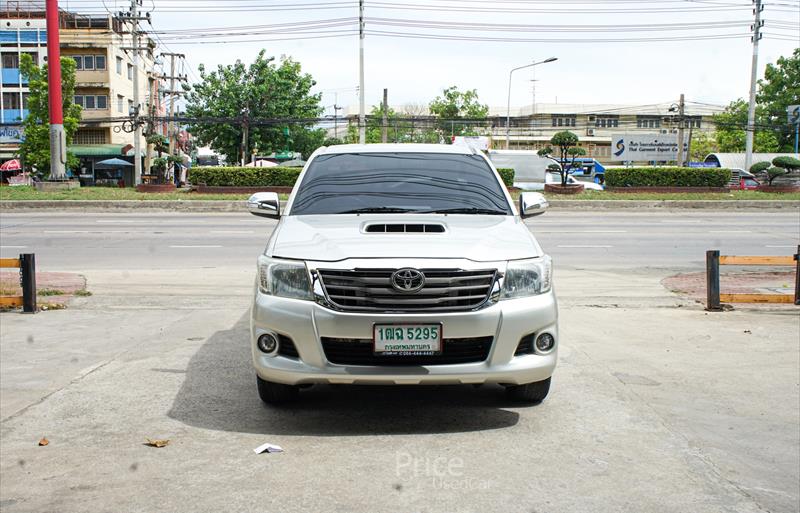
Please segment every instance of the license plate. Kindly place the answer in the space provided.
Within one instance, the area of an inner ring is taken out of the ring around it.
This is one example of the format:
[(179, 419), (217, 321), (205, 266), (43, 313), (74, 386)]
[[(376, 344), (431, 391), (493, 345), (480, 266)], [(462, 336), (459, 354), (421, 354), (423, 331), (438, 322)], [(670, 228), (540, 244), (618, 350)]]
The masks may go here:
[(433, 355), (441, 353), (442, 347), (442, 324), (375, 324), (373, 328), (374, 351), (375, 355), (392, 356), (418, 356)]

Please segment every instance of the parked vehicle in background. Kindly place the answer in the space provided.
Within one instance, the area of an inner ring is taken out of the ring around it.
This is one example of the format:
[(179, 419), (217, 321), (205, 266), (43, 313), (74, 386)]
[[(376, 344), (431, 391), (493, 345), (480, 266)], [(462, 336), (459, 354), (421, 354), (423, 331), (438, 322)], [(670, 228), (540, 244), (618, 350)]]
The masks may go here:
[(752, 173), (739, 169), (731, 169), (731, 179), (729, 183), (729, 188), (735, 190), (756, 190), (761, 184)]
[(501, 384), (515, 400), (537, 402), (546, 398), (557, 359), (558, 311), (552, 284), (552, 264), (522, 219), (544, 213), (548, 201), (539, 193), (521, 192), (518, 209), (486, 155), (467, 147), (411, 144), (375, 144), (323, 147), (315, 151), (304, 168), (282, 214), (277, 193), (257, 193), (248, 200), (248, 209), (255, 215), (280, 219), (259, 259), (251, 314), (250, 339), (260, 398), (267, 403), (294, 399), (300, 387), (321, 383), (401, 385), (432, 384)]
[(543, 189), (546, 174), (549, 166), (556, 166), (560, 169), (561, 167), (555, 159), (539, 156), (536, 151), (530, 150), (488, 150), (488, 156), (492, 163), (497, 168), (510, 168), (514, 169), (514, 186), (524, 190), (532, 190), (531, 184), (542, 184), (539, 190)]
[[(582, 157), (584, 158), (575, 158), (576, 169), (569, 169), (569, 173), (574, 176), (579, 181), (584, 183), (589, 182), (601, 185), (605, 184), (605, 171), (606, 169), (600, 162), (593, 158)], [(561, 164), (565, 166), (565, 167), (571, 165), (573, 159), (567, 159), (567, 161)], [(576, 167), (580, 164), (580, 168)]]
[[(514, 185), (523, 190), (534, 191), (539, 191), (544, 190), (545, 183), (550, 184), (556, 184), (561, 183), (561, 178), (560, 173), (554, 172), (547, 172), (545, 175), (545, 182), (543, 183), (538, 182), (532, 183), (519, 183), (515, 181)], [(573, 175), (567, 175), (567, 184), (582, 184), (585, 190), (596, 190), (600, 191), (604, 190), (604, 186), (593, 182), (586, 182), (577, 180)]]

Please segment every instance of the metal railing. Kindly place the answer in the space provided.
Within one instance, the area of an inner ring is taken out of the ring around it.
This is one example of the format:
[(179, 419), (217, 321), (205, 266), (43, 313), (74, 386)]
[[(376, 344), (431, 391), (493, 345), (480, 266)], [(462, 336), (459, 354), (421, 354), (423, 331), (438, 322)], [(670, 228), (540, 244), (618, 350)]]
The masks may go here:
[[(721, 303), (779, 303), (800, 305), (800, 246), (798, 246), (797, 253), (792, 256), (740, 256), (720, 255), (720, 250), (710, 250), (706, 252), (707, 303), (706, 310), (713, 311), (722, 311)], [(720, 293), (720, 265), (759, 266), (796, 266), (794, 296), (783, 294), (748, 294)]]
[(23, 307), (23, 312), (28, 313), (36, 313), (37, 309), (35, 267), (35, 254), (20, 254), (19, 258), (4, 258), (0, 259), (0, 268), (19, 268), (20, 283), (23, 295), (19, 296), (0, 296), (0, 307)]

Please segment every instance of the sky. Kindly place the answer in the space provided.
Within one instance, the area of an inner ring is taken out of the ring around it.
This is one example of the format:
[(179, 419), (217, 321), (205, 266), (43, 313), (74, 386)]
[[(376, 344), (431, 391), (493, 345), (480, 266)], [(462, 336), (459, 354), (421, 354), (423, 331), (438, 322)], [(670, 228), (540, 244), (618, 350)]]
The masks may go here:
[[(614, 103), (640, 105), (674, 101), (684, 92), (687, 101), (720, 105), (748, 96), (752, 53), (749, 32), (753, 17), (751, 0), (663, 0), (656, 2), (632, 0), (518, 0), (498, 1), (464, 0), (365, 0), (365, 85), (367, 109), (381, 101), (383, 88), (388, 88), (390, 105), (426, 104), (448, 86), (477, 90), (481, 101), (493, 107), (506, 106), (510, 69), (555, 56), (558, 61), (515, 72), (511, 84), (511, 106), (531, 105), (533, 77), (537, 103)], [(272, 57), (290, 56), (315, 78), (329, 115), (335, 102), (356, 109), (358, 77), (358, 0), (143, 0), (142, 10), (151, 13), (152, 29), (170, 51), (185, 53), (190, 80), (197, 80), (197, 66), (202, 63), (209, 69), (236, 61), (251, 62), (262, 48)], [(760, 43), (758, 74), (762, 78), (764, 67), (800, 47), (800, 0), (764, 0), (764, 38)], [(127, 9), (131, 3), (117, 0), (60, 0), (61, 9), (97, 13)], [(408, 38), (415, 34), (440, 37), (515, 38), (537, 40), (524, 42)], [(640, 41), (645, 38), (714, 36), (730, 34), (731, 38), (681, 41)], [(302, 33), (264, 34), (264, 24), (274, 31), (279, 23)], [(245, 27), (246, 36), (230, 36), (232, 27)], [(314, 22), (318, 24), (299, 28), (298, 24)], [(390, 31), (392, 36), (375, 34)]]

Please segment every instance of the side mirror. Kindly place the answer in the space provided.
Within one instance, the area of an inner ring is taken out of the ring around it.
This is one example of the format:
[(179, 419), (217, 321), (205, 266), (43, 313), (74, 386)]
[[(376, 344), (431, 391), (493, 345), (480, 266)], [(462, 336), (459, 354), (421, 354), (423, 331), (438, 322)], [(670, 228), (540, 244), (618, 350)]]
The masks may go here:
[(250, 213), (257, 216), (276, 219), (280, 218), (280, 202), (278, 194), (274, 192), (260, 192), (252, 195), (247, 201), (247, 207)]
[(520, 194), (519, 203), (519, 213), (522, 218), (526, 218), (543, 214), (547, 209), (549, 205), (548, 201), (542, 194), (533, 192), (524, 192)]

